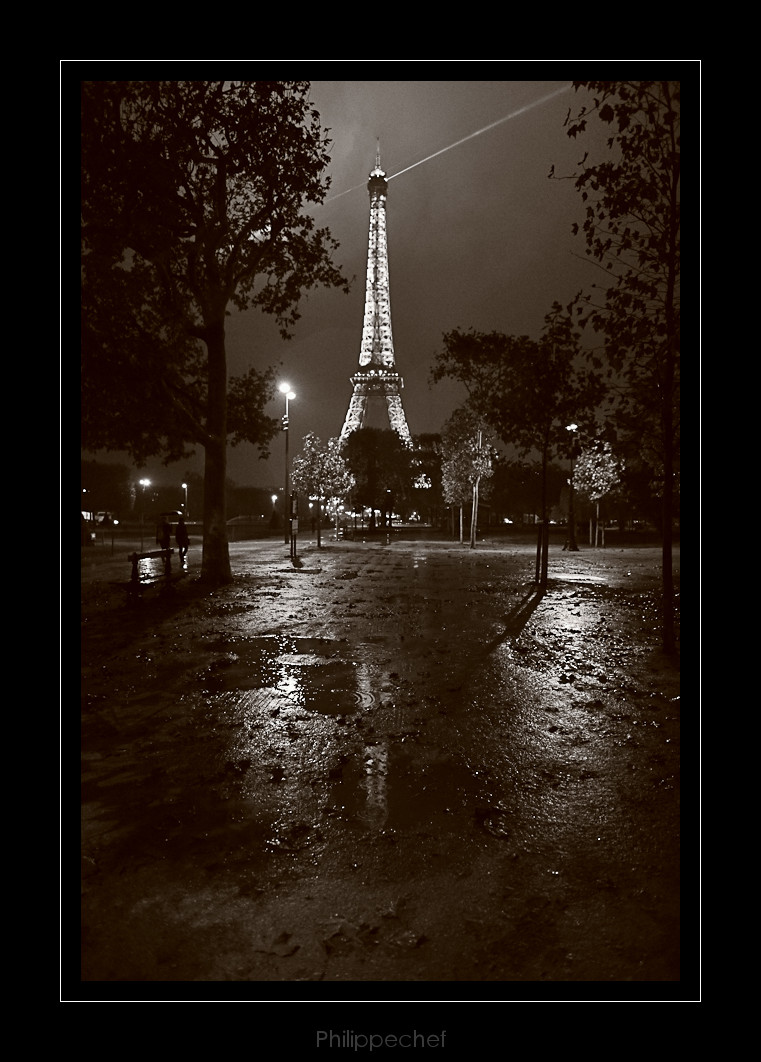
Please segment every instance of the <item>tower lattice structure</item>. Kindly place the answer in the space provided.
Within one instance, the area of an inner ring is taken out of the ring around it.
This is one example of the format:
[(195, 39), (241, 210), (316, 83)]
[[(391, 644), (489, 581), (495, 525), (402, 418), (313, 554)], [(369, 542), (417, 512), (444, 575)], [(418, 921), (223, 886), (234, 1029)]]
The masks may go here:
[(378, 148), (375, 167), (369, 175), (368, 188), (370, 199), (370, 221), (364, 318), (358, 370), (351, 378), (353, 390), (340, 438), (342, 444), (352, 432), (365, 426), (369, 402), (385, 399), (390, 426), (408, 446), (413, 445), (401, 399), (403, 379), (396, 370), (391, 323), (386, 221), (387, 180), (380, 163), (380, 152)]

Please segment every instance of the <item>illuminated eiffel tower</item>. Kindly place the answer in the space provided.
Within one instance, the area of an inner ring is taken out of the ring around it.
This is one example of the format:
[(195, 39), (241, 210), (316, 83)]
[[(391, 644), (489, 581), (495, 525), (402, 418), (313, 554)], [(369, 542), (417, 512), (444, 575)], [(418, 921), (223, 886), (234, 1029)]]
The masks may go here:
[(370, 219), (365, 308), (361, 348), (359, 356), (359, 370), (351, 378), (353, 390), (339, 442), (344, 443), (352, 432), (367, 426), (368, 405), (385, 401), (389, 424), (407, 446), (411, 446), (412, 442), (401, 400), (402, 378), (396, 370), (391, 326), (386, 224), (387, 179), (380, 165), (380, 148), (378, 147), (375, 167), (369, 175)]

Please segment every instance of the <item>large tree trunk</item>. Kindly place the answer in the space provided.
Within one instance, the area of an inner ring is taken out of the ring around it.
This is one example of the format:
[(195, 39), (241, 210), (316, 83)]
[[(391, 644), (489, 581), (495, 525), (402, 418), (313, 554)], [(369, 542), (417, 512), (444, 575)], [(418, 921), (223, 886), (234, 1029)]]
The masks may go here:
[(233, 581), (229, 557), (226, 511), (227, 400), (227, 376), (224, 325), (210, 329), (207, 336), (208, 366), (207, 439), (205, 449), (204, 501), (204, 535), (202, 569), (202, 579), (215, 587)]

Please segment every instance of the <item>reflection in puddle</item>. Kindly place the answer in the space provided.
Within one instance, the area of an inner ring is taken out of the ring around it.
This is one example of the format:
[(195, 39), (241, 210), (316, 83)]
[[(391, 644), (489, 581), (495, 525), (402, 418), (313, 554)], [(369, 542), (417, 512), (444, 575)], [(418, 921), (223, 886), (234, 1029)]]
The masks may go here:
[[(370, 826), (380, 827), (385, 823), (388, 813), (387, 784), (388, 766), (388, 746), (384, 743), (364, 746), (364, 778), (367, 806), (366, 818)], [(372, 674), (366, 662), (356, 664), (355, 673), (358, 704), (365, 708), (371, 707), (375, 702)]]
[(365, 770), (364, 778), (366, 798), (366, 812), (365, 817), (369, 825), (379, 827), (385, 824), (388, 816), (388, 747), (384, 744), (366, 747), (364, 764)]
[(341, 715), (354, 713), (358, 706), (358, 701), (354, 691), (354, 665), (341, 661), (325, 662), (311, 658), (284, 655), (277, 660), (278, 676), (275, 687), (292, 705), (324, 714)]
[[(390, 740), (376, 731), (375, 711), (390, 710), (384, 718), (397, 732), (404, 718), (389, 691), (393, 684), (387, 671), (371, 663), (342, 659), (348, 645), (327, 640), (270, 637), (235, 647), (235, 656), (229, 656), (203, 674), (205, 691), (236, 707), (242, 726), (235, 736), (237, 751), (251, 753), (252, 761), (266, 766), (270, 783), (277, 783), (278, 816), (286, 823), (292, 815), (305, 819), (304, 791), (309, 791), (324, 809), (370, 829), (404, 829), (421, 827), (440, 815), (459, 812), (475, 800), (473, 773), (453, 750), (433, 747), (409, 723), (397, 740)], [(210, 690), (209, 673), (213, 669), (215, 690)]]
[(336, 643), (325, 639), (267, 637), (242, 645), (236, 645), (235, 654), (217, 660), (199, 676), (206, 692), (217, 694), (235, 691), (261, 690), (265, 699), (275, 694), (293, 707), (328, 715), (347, 715), (377, 703), (368, 672), (357, 677), (363, 666), (341, 658)]

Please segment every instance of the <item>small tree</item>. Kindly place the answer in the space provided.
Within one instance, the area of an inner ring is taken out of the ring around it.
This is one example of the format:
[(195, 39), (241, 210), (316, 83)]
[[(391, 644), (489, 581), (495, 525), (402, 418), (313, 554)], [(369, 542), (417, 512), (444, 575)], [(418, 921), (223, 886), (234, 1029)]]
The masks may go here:
[(483, 423), (473, 411), (465, 408), (457, 410), (447, 422), (442, 433), (442, 485), (446, 502), (460, 507), (460, 542), (463, 542), (463, 524), (462, 507), (467, 501), (471, 501), (470, 549), (475, 547), (478, 513), (480, 480), (492, 477), (496, 449), (486, 440)]
[(541, 532), (537, 547), (536, 581), (545, 584), (547, 579), (548, 533), (547, 471), (551, 456), (567, 445), (566, 425), (572, 420), (583, 422), (585, 415), (590, 416), (599, 396), (597, 380), (578, 365), (578, 334), (566, 313), (556, 302), (546, 317), (541, 339), (537, 342), (529, 337), (456, 330), (444, 335), (444, 347), (437, 355), (431, 375), (434, 383), (446, 376), (460, 381), (468, 391), (470, 407), (494, 428), (504, 442), (527, 454), (533, 450), (539, 453), (542, 466)]
[(460, 453), (453, 453), (443, 459), (442, 464), (442, 488), (446, 503), (459, 511), (459, 542), (463, 542), (464, 533), (463, 526), (463, 507), (470, 499), (472, 489), (469, 477), (470, 467), (466, 456)]
[(317, 546), (321, 549), (321, 506), (323, 502), (345, 498), (354, 487), (354, 479), (341, 453), (338, 438), (330, 438), (325, 445), (315, 433), (308, 433), (303, 439), (303, 449), (293, 460), (291, 478), (295, 490), (315, 498), (317, 503)]
[[(578, 486), (595, 505), (595, 524), (594, 545), (597, 546), (600, 533), (600, 500), (613, 491), (620, 481), (621, 475), (621, 466), (614, 456), (609, 441), (600, 441), (591, 446), (583, 447), (575, 463), (575, 481)], [(601, 543), (604, 548), (604, 524), (603, 522)], [(590, 545), (592, 537), (590, 533)]]

